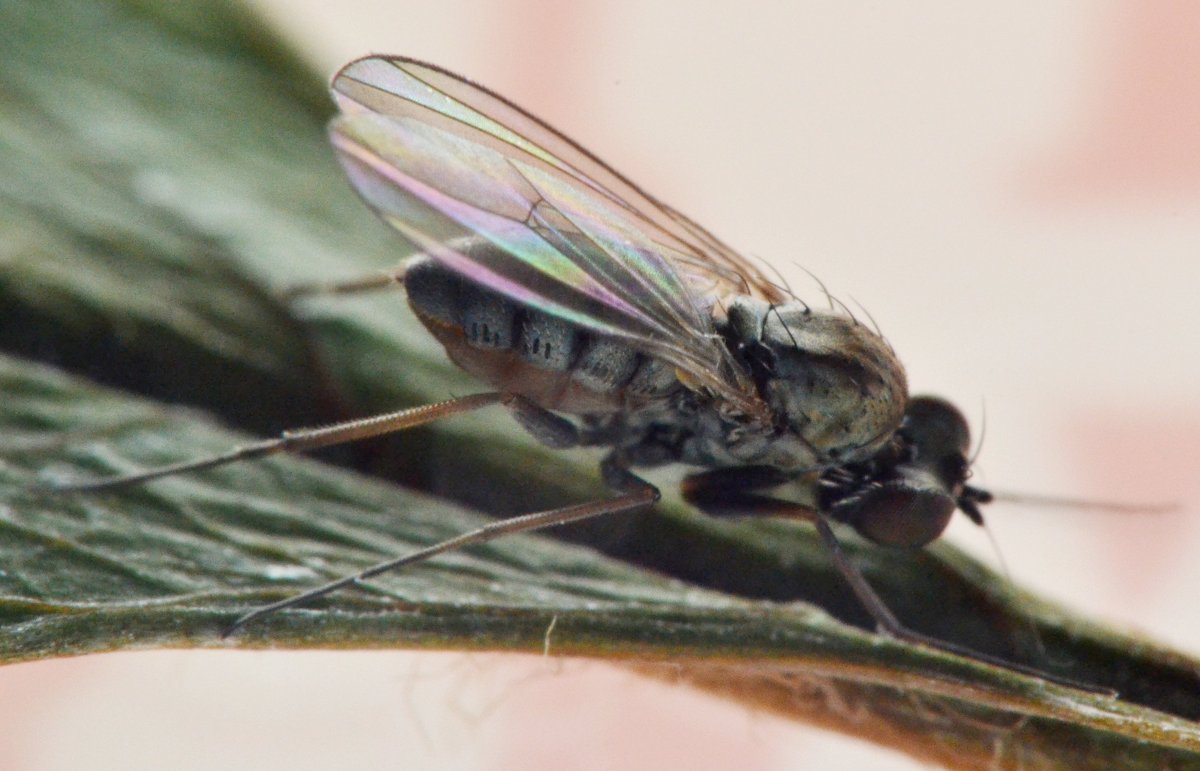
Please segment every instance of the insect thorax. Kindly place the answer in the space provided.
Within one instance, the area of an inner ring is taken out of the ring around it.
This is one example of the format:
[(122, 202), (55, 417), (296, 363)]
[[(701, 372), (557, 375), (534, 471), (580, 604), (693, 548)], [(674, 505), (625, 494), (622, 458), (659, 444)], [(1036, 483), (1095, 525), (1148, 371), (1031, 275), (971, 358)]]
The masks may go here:
[(777, 305), (743, 295), (730, 301), (721, 329), (731, 350), (750, 372), (762, 397), (767, 403), (782, 432), (795, 434), (813, 453), (808, 468), (866, 460), (890, 440), (903, 417), (907, 399), (907, 385), (903, 367), (884, 338), (851, 318), (840, 314), (815, 312), (799, 301)]

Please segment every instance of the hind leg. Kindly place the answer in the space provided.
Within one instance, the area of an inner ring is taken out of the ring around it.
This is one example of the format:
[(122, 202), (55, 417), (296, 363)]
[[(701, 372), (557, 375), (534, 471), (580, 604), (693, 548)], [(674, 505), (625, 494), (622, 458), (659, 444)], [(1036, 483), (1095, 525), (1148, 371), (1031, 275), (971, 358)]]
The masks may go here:
[(326, 295), (350, 295), (404, 286), (404, 278), (409, 261), (407, 260), (394, 269), (379, 271), (342, 281), (320, 282), (293, 285), (283, 290), (280, 295), (286, 302), (308, 297)]

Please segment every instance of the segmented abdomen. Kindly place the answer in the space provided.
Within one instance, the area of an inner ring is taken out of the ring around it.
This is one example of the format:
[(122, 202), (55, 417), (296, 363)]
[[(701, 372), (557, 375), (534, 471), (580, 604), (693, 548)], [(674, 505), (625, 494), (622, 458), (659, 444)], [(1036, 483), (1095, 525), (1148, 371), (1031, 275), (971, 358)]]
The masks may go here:
[(626, 409), (663, 398), (681, 387), (671, 365), (640, 353), (620, 340), (599, 335), (562, 319), (522, 305), (498, 293), (477, 286), (431, 258), (415, 258), (406, 266), (404, 281), (410, 305), (423, 324), (444, 345), (450, 358), (461, 368), (500, 390), (522, 394), (544, 408), (578, 414), (602, 413)]

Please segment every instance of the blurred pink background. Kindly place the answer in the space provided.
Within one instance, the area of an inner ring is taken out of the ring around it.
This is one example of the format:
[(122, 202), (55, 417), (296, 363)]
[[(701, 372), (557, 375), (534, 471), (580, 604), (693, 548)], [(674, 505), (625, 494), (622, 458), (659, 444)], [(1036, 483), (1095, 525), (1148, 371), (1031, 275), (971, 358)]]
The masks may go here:
[[(986, 406), (987, 435), (976, 473), (983, 486), (1102, 500), (1181, 503), (1179, 512), (1138, 516), (1003, 505), (989, 510), (991, 526), (1015, 580), (1076, 608), (1200, 655), (1200, 510), (1200, 325), (1196, 318), (1200, 274), (1200, 6), (1186, 2), (1058, 2), (991, 4), (530, 2), (258, 0), (324, 71), (367, 52), (401, 53), (433, 61), (485, 83), (542, 116), (746, 253), (775, 261), (802, 293), (815, 291), (795, 262), (870, 311), (906, 362), (914, 390), (937, 392), (964, 406), (977, 429)], [(155, 652), (94, 657), (0, 668), (0, 767), (7, 769), (146, 768), (662, 769), (915, 768), (908, 759), (847, 738), (820, 733), (607, 666), (563, 659), (470, 654)], [(985, 536), (960, 523), (949, 536), (994, 564)]]

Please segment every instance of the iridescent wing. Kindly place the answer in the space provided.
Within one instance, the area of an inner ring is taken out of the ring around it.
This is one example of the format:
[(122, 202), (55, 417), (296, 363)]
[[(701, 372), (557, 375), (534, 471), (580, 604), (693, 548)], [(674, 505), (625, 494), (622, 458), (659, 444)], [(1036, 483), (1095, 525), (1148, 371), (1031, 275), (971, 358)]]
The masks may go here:
[[(434, 66), (401, 58), (369, 57), (350, 63), (335, 76), (331, 87), (342, 114), (332, 121), (330, 132), (338, 156), (358, 194), (388, 222), (421, 250), (475, 282), (597, 332), (626, 339), (635, 347), (674, 363), (690, 387), (702, 387), (747, 414), (762, 414), (762, 405), (744, 372), (732, 360), (712, 326), (712, 305), (735, 291), (779, 301), (783, 295), (760, 271), (689, 219), (661, 204), (560, 133), (494, 93)], [(496, 249), (464, 249), (461, 245), (481, 237)]]

